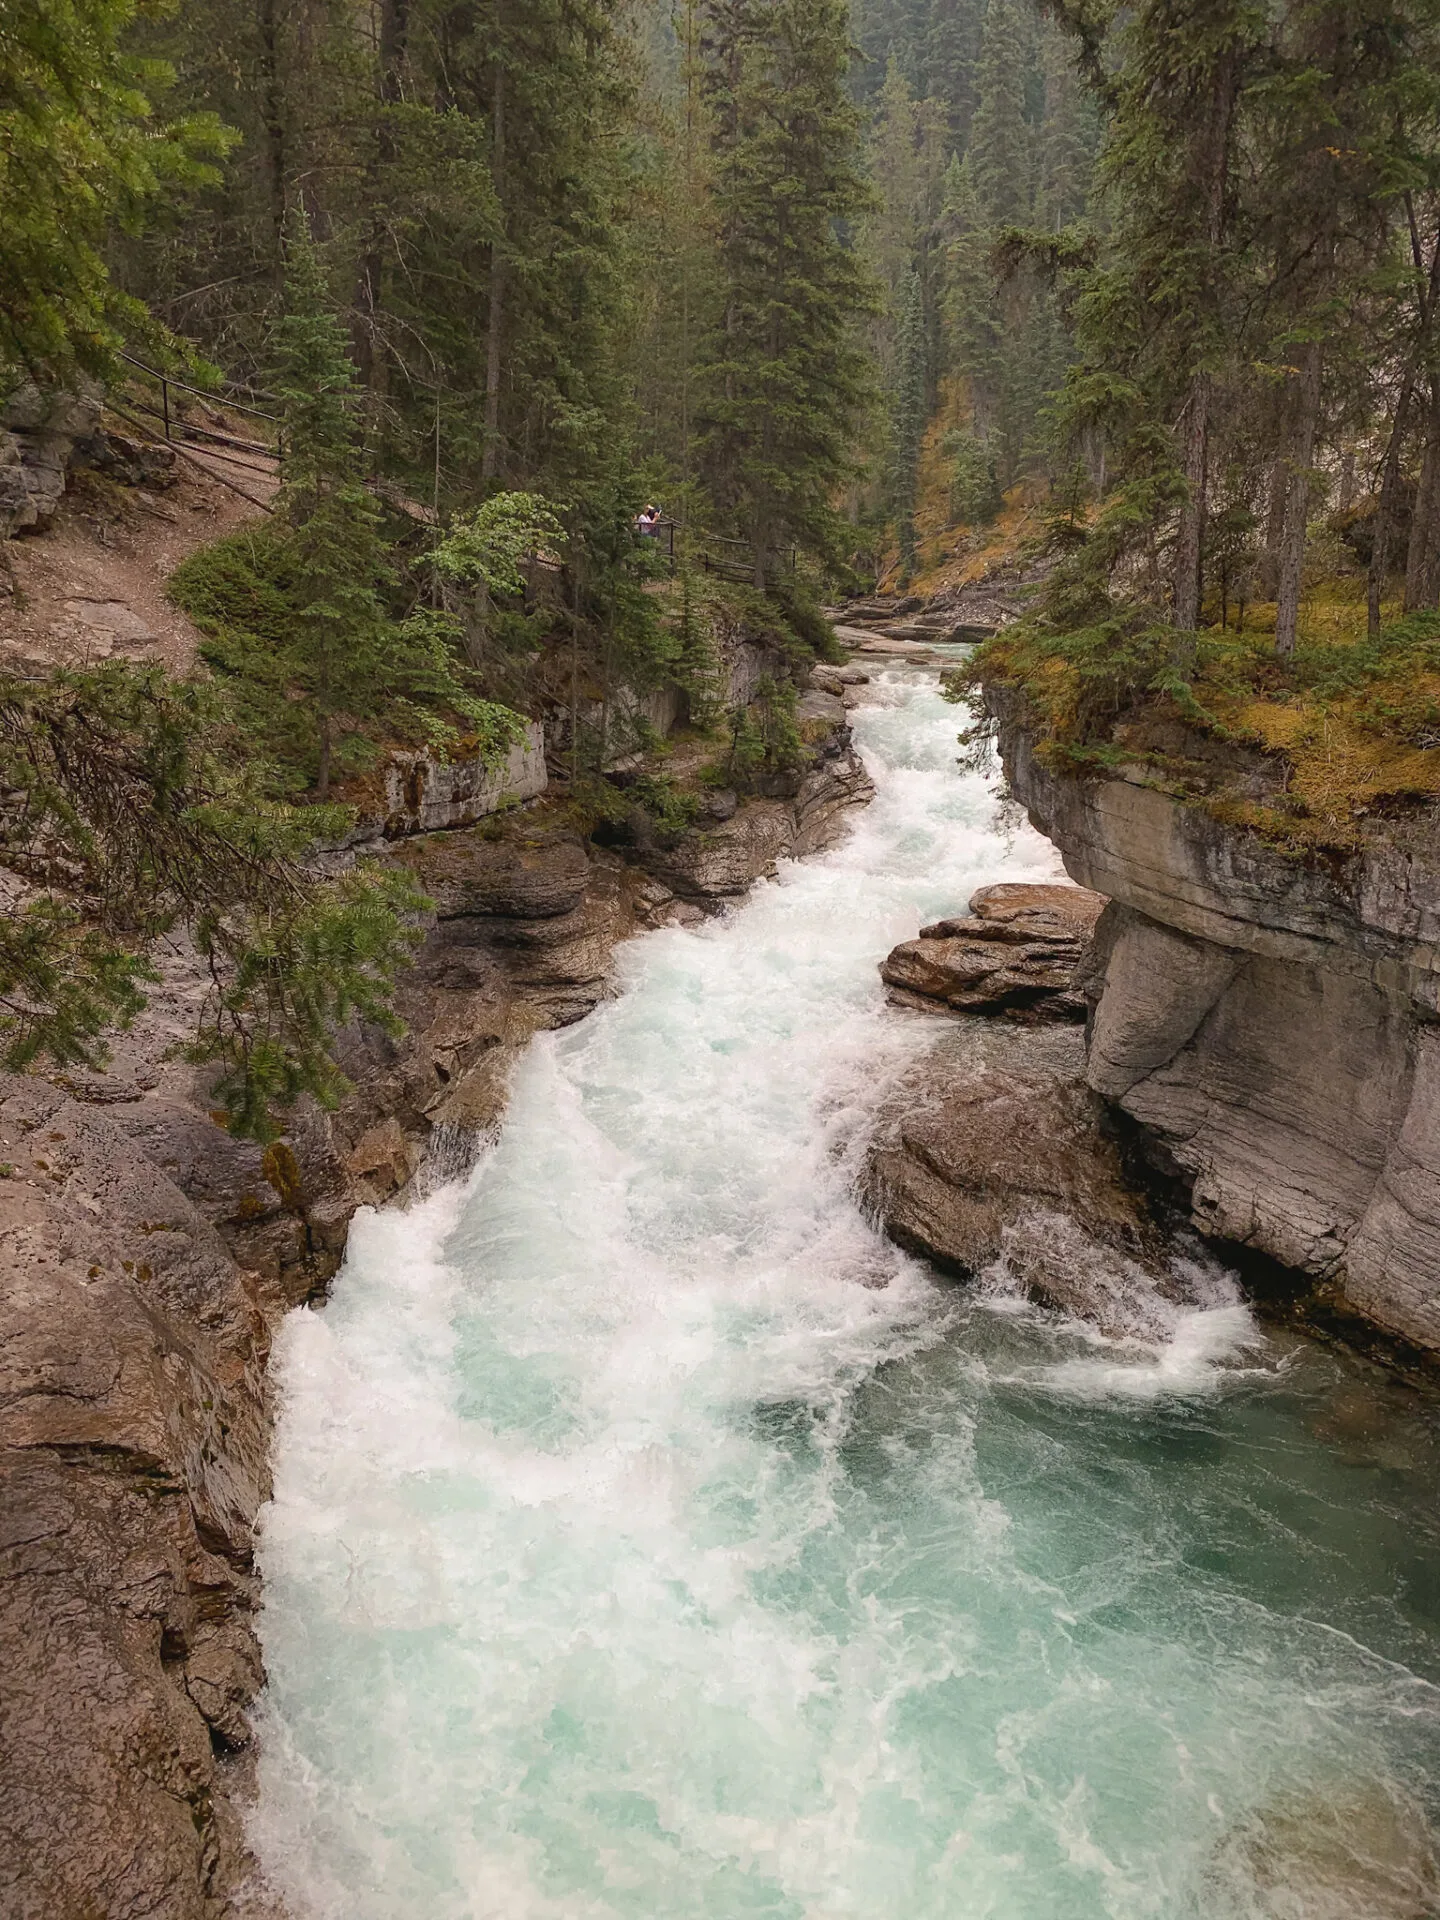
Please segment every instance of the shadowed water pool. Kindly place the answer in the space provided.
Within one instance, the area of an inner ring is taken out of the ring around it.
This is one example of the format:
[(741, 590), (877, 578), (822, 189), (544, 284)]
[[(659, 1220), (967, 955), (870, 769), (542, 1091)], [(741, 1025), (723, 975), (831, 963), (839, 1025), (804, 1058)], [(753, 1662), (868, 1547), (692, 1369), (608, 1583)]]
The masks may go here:
[(884, 1006), (875, 966), (889, 947), (993, 879), (1056, 877), (1053, 851), (1026, 829), (1004, 833), (989, 783), (955, 768), (957, 714), (914, 669), (889, 672), (854, 720), (878, 793), (836, 852), (786, 870), (721, 923), (646, 936), (622, 954), (625, 993), (576, 1029), (536, 1040), (519, 1073), (503, 1136), (470, 1180), (409, 1213), (361, 1214), (329, 1306), (291, 1316), (279, 1345), (276, 1492), (264, 1529), (266, 1692), (255, 1840), (298, 1920), (971, 1920), (1420, 1918), (1440, 1911), (1427, 1833), (1440, 1801), (1440, 1538), (1434, 1403), (1369, 1368), (1258, 1328), (1231, 1288), (1157, 1346), (1118, 1345), (1024, 1307), (1003, 1289), (957, 1289), (880, 1240), (848, 1199), (849, 1155), (886, 1082), (934, 1029)]

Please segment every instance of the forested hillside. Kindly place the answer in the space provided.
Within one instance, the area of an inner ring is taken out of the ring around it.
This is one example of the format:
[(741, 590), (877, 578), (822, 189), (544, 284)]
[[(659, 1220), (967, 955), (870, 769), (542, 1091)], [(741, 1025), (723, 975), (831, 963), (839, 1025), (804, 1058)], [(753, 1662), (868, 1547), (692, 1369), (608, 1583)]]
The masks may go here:
[[(303, 865), (327, 807), (394, 746), (503, 755), (524, 721), (549, 717), (555, 767), (593, 818), (604, 814), (621, 692), (677, 685), (707, 714), (706, 595), (807, 660), (829, 645), (821, 600), (920, 573), (1013, 505), (1042, 594), (999, 668), (1064, 691), (1055, 725), (1084, 744), (1089, 714), (1136, 684), (1190, 689), (1234, 624), (1302, 664), (1316, 592), (1361, 610), (1350, 665), (1419, 738), (1432, 723), (1428, 626), (1381, 641), (1391, 614), (1425, 615), (1440, 599), (1440, 202), (1435, 9), (1430, 0), (1140, 6), (987, 0), (724, 0), (296, 0), (20, 0), (0, 23), (0, 379), (11, 407), (78, 393), (134, 408), (149, 392), (137, 360), (259, 415), (282, 481), (272, 509), (183, 564), (171, 590), (207, 638), (196, 678), (180, 687), (120, 668), (7, 691), (5, 785), (18, 796), (8, 863), (32, 890), (0, 953), (9, 1058), (85, 1058), (140, 994), (146, 940), (184, 922), (214, 957), (220, 986), (200, 1051), (224, 1064), (236, 1123), (264, 1131), (271, 1103), (332, 1086), (325, 1034), (353, 1007), (382, 1008), (408, 905), (364, 873), (320, 882)], [(720, 737), (787, 738), (783, 688), (763, 716), (708, 714)], [(157, 794), (154, 832), (134, 837), (127, 780)], [(57, 847), (82, 885), (51, 894)], [(636, 525), (649, 501), (664, 510), (659, 539)]]

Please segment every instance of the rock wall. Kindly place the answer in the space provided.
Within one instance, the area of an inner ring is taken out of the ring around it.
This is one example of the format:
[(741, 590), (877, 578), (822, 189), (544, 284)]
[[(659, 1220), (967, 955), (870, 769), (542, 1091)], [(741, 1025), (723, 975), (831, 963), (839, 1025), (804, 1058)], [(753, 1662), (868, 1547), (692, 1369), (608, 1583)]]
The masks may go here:
[(44, 394), (28, 381), (0, 403), (0, 538), (46, 524), (53, 515), (65, 490), (69, 465), (78, 445), (95, 434), (100, 408), (96, 395)]
[(401, 837), (466, 827), (507, 807), (538, 797), (548, 786), (544, 732), (540, 722), (528, 721), (523, 734), (499, 761), (478, 753), (460, 753), (443, 760), (423, 751), (394, 753), (385, 764), (377, 782), (361, 784), (353, 796), (355, 822), (338, 846), (343, 849)]
[(1107, 1128), (1104, 1104), (1084, 1082), (1084, 1040), (1076, 1027), (1027, 1028), (1002, 1019), (959, 1013), (947, 1017), (934, 1042), (903, 1071), (882, 1102), (856, 1178), (857, 1196), (897, 1243), (961, 1277), (985, 1279), (1091, 1325), (1112, 1337), (1160, 1338), (1171, 1330), (1176, 1309), (1210, 1302), (1196, 1295), (1197, 1270), (1175, 1259), (1173, 1244), (1128, 1175), (1121, 1149)]
[(1418, 1347), (1440, 1352), (1440, 836), (1433, 808), (1375, 827), (1351, 857), (1299, 860), (1165, 792), (1142, 766), (1091, 778), (1042, 765), (1020, 699), (1005, 688), (988, 691), (1009, 784), (1037, 827), (1056, 843), (1073, 878), (1112, 901), (1100, 922), (1087, 990), (1093, 1003), (1087, 1069), (1089, 1085), (1144, 1126), (1161, 1162), (1188, 1182), (1194, 1219), (1203, 1231), (1260, 1251), (1308, 1276), (1337, 1306)]
[(0, 1569), (0, 1913), (15, 1920), (275, 1920), (245, 1849), (240, 1808), (250, 1781), (248, 1707), (263, 1679), (254, 1632), (253, 1524), (268, 1491), (266, 1366), (273, 1329), (292, 1305), (321, 1295), (340, 1262), (351, 1212), (459, 1171), (503, 1109), (508, 1074), (532, 1033), (576, 1021), (609, 994), (613, 948), (632, 931), (719, 909), (784, 855), (816, 849), (841, 831), (843, 810), (869, 793), (841, 714), (786, 797), (739, 801), (715, 832), (695, 830), (668, 852), (681, 891), (650, 869), (659, 849), (598, 850), (584, 842), (564, 809), (542, 800), (457, 830), (392, 839), (381, 855), (410, 865), (436, 905), (424, 944), (400, 989), (401, 1039), (358, 1027), (342, 1036), (341, 1057), (354, 1088), (337, 1113), (300, 1112), (284, 1140), (265, 1153), (218, 1127), (195, 1071), (174, 1057), (208, 985), (195, 961), (175, 953), (136, 1028), (118, 1038), (108, 1069), (50, 1080), (0, 1076)]

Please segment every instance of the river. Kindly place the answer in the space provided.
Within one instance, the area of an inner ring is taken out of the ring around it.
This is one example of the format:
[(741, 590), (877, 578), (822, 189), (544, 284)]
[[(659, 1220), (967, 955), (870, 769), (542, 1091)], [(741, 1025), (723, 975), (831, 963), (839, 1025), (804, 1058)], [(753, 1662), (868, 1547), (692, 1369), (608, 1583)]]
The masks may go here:
[(894, 668), (852, 717), (878, 793), (840, 848), (784, 871), (721, 921), (644, 936), (621, 953), (622, 994), (574, 1029), (537, 1038), (520, 1068), (503, 1134), (471, 1178), (410, 1211), (360, 1214), (329, 1305), (291, 1315), (278, 1345), (275, 1495), (262, 1532), (266, 1661), (256, 1846), (299, 1920), (1272, 1920), (1378, 1920), (1440, 1913), (1424, 1835), (1440, 1810), (1440, 1533), (1435, 1402), (1364, 1364), (1258, 1325), (1233, 1290), (1154, 1347), (1118, 1345), (1026, 1306), (1003, 1286), (956, 1287), (887, 1245), (848, 1198), (849, 1157), (880, 1092), (932, 1028), (884, 1005), (876, 961), (985, 881), (1057, 876), (1053, 850), (997, 811), (992, 780), (956, 768), (957, 719), (926, 670)]

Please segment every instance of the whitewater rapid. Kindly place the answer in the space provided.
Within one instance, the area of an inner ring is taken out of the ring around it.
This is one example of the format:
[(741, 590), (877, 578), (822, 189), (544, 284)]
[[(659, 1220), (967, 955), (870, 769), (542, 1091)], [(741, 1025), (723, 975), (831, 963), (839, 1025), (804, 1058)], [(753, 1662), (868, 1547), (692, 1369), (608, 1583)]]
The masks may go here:
[[(1440, 1548), (1433, 1525), (1434, 1409), (1392, 1403), (1382, 1385), (1310, 1347), (1265, 1336), (1235, 1299), (1184, 1319), (1163, 1347), (1118, 1347), (1004, 1297), (955, 1288), (880, 1239), (849, 1199), (849, 1157), (887, 1081), (930, 1035), (925, 1019), (886, 1008), (875, 967), (887, 949), (991, 880), (1060, 878), (1052, 849), (998, 808), (993, 780), (956, 766), (957, 719), (928, 672), (894, 668), (852, 718), (878, 793), (835, 852), (790, 866), (719, 922), (639, 938), (620, 955), (622, 994), (576, 1028), (536, 1039), (518, 1072), (503, 1134), (470, 1179), (408, 1212), (360, 1213), (329, 1305), (292, 1315), (277, 1346), (275, 1490), (262, 1535), (265, 1661), (255, 1846), (298, 1920), (1063, 1920), (1424, 1915), (1424, 1825), (1440, 1784)], [(1334, 1408), (1358, 1393), (1385, 1442), (1356, 1444)], [(1401, 1904), (1354, 1907), (1355, 1874), (1400, 1889)]]

